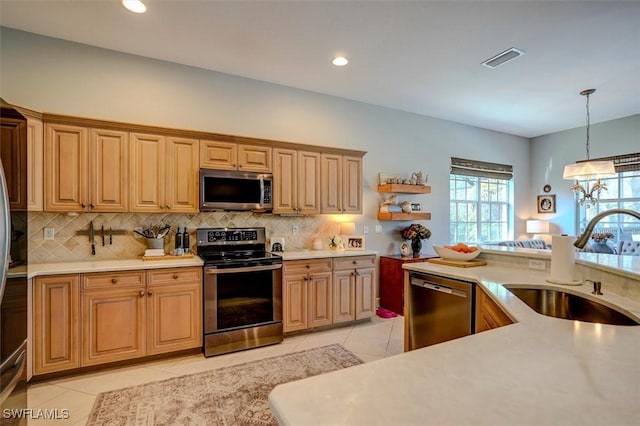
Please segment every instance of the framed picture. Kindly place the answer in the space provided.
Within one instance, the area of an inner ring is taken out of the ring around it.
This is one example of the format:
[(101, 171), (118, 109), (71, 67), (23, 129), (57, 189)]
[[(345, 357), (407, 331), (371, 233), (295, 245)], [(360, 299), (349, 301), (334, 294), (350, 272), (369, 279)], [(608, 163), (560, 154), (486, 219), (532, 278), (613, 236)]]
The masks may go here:
[(365, 248), (365, 237), (363, 236), (348, 236), (346, 241), (346, 245), (345, 249), (348, 250), (364, 250)]
[(422, 210), (422, 208), (421, 203), (417, 202), (411, 202), (410, 204), (410, 208), (411, 212), (421, 212)]
[(553, 195), (538, 195), (537, 200), (537, 209), (538, 213), (556, 213), (556, 198), (555, 194)]

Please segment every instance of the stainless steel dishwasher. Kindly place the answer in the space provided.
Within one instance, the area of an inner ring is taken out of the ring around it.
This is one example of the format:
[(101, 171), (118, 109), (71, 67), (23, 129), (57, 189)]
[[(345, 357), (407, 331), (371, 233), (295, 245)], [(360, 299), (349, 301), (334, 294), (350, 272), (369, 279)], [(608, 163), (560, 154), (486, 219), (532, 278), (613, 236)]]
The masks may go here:
[(408, 311), (405, 320), (407, 326), (405, 350), (412, 350), (472, 334), (475, 330), (475, 284), (471, 282), (419, 272), (410, 272), (408, 290)]

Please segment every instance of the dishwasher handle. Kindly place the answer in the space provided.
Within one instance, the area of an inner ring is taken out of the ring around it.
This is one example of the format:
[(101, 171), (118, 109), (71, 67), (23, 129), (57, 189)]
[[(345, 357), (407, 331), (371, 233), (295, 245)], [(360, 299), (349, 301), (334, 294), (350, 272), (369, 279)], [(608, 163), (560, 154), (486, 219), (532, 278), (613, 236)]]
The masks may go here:
[(416, 278), (412, 278), (410, 282), (412, 284), (426, 289), (448, 294), (454, 296), (466, 298), (468, 296), (466, 292), (439, 284), (432, 283), (428, 281)]

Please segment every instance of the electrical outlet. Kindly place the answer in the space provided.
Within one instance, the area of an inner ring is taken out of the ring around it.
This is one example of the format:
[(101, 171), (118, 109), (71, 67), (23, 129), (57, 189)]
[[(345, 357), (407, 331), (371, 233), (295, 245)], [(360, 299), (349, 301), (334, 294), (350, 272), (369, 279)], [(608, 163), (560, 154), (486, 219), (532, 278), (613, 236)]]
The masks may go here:
[(294, 235), (298, 235), (298, 225), (293, 225), (292, 228), (292, 234)]
[(368, 225), (363, 225), (363, 234), (367, 234), (369, 233), (369, 229)]
[(545, 261), (543, 260), (539, 260), (529, 259), (529, 267), (530, 269), (545, 270)]
[(381, 225), (376, 225), (375, 228), (375, 233), (382, 233), (383, 231), (383, 229)]
[(44, 228), (44, 240), (54, 240), (55, 238), (55, 228)]

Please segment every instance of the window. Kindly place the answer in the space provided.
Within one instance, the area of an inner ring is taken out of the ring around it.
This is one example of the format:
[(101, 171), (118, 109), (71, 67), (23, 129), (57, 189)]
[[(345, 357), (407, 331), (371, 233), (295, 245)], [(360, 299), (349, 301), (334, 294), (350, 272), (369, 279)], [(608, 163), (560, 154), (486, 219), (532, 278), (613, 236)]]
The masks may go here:
[[(639, 170), (618, 172), (618, 177), (600, 179), (602, 183), (606, 184), (608, 189), (601, 192), (599, 202), (594, 205), (577, 205), (577, 224), (578, 234), (582, 233), (590, 220), (598, 213), (615, 208), (622, 208), (640, 211), (640, 168)], [(640, 221), (628, 215), (611, 215), (602, 219), (596, 226), (594, 233), (611, 232), (614, 236), (612, 242), (614, 247), (617, 247), (619, 241), (632, 240), (640, 241)]]
[(514, 220), (513, 197), (512, 166), (453, 158), (451, 162), (450, 187), (450, 235), (449, 239), (451, 243), (460, 242), (475, 243), (513, 239), (513, 224)]

